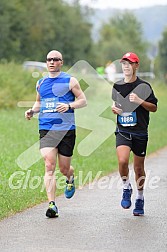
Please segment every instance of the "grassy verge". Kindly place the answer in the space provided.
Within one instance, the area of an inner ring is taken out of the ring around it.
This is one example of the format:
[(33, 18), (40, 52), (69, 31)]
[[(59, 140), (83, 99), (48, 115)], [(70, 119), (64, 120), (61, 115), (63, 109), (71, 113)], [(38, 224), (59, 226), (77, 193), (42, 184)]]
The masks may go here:
[[(36, 142), (38, 141), (38, 129), (37, 120), (28, 121), (24, 120), (24, 109), (18, 108), (14, 109), (1, 109), (0, 132), (1, 132), (0, 139), (1, 144), (0, 147), (0, 200), (1, 204), (0, 209), (0, 219), (32, 206), (46, 200), (46, 194), (43, 185), (44, 165), (42, 160), (40, 160), (25, 170), (19, 167), (16, 161), (19, 155)], [(77, 130), (77, 140), (72, 163), (75, 168), (75, 175), (79, 178), (76, 182), (76, 184), (81, 186), (85, 183), (87, 183), (94, 179), (97, 175), (103, 176), (117, 169), (117, 159), (115, 153), (115, 138), (113, 134), (91, 154), (86, 157), (80, 155), (77, 149), (78, 145), (85, 137), (88, 133), (88, 131), (78, 127)], [(154, 88), (156, 95), (159, 100), (158, 112), (151, 114), (149, 133), (149, 137), (148, 154), (149, 154), (165, 146), (166, 145), (167, 133), (166, 129), (167, 123), (166, 119), (167, 103), (166, 101), (167, 97), (167, 87), (162, 85), (155, 85)], [(57, 190), (57, 195), (62, 194), (65, 178), (60, 176), (60, 172), (56, 174), (62, 188)], [(115, 120), (115, 118), (112, 114), (110, 109), (107, 109), (103, 115), (105, 117)], [(33, 157), (33, 153), (26, 157), (31, 160)]]

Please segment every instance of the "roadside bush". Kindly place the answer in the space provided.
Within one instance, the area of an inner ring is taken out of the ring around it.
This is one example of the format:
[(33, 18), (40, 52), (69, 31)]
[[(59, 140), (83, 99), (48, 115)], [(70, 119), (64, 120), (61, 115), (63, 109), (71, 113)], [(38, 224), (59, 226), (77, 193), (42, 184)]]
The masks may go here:
[(21, 100), (33, 99), (34, 101), (35, 95), (35, 86), (37, 79), (36, 79), (32, 77), (32, 73), (24, 70), (22, 66), (17, 64), (13, 62), (10, 63), (0, 64), (0, 108), (9, 108), (17, 106), (17, 102)]

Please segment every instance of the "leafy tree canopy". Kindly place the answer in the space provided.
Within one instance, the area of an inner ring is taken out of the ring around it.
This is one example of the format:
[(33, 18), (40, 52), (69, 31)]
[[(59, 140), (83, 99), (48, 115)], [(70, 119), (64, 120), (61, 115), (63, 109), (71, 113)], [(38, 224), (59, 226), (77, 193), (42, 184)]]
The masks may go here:
[(88, 20), (83, 13), (79, 4), (79, 2), (72, 5), (70, 5), (61, 0), (47, 1), (49, 0), (13, 0), (9, 1), (1, 0), (0, 9), (0, 24), (1, 22), (0, 31), (0, 57), (1, 59), (21, 61), (28, 60), (45, 61), (46, 53), (52, 49), (56, 49), (61, 51), (65, 58), (65, 64), (71, 64), (75, 62), (79, 59), (87, 58), (91, 53), (92, 44), (91, 33), (91, 26)]
[[(100, 32), (100, 38), (97, 45), (98, 50), (96, 51), (101, 51), (103, 56), (103, 64), (108, 61), (111, 60), (113, 61), (121, 58), (123, 54), (129, 51), (136, 52), (134, 53), (138, 54), (141, 59), (144, 57), (146, 59), (147, 45), (145, 41), (143, 40), (142, 35), (142, 29), (141, 24), (137, 21), (136, 17), (130, 12), (126, 11), (122, 13), (117, 13), (114, 17), (110, 19), (110, 21), (102, 26)], [(142, 67), (144, 70), (144, 64), (149, 62), (146, 60), (144, 61), (146, 62), (142, 62)]]

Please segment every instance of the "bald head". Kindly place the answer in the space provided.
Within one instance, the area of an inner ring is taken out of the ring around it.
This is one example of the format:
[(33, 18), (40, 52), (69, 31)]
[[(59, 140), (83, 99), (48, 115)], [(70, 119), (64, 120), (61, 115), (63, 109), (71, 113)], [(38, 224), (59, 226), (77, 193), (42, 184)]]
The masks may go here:
[(56, 57), (62, 59), (62, 55), (59, 51), (55, 50), (50, 51), (47, 55), (47, 58), (52, 58)]
[(47, 55), (47, 59), (46, 60), (47, 66), (49, 73), (50, 76), (53, 77), (57, 76), (61, 71), (61, 67), (63, 66), (63, 62), (62, 55), (59, 51), (55, 50), (50, 51)]

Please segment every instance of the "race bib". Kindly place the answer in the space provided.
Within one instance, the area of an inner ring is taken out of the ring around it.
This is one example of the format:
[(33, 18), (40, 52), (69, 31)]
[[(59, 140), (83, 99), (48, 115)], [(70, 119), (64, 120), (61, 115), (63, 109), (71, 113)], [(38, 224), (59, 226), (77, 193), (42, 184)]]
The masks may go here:
[(135, 126), (137, 123), (137, 117), (136, 112), (125, 112), (120, 115), (118, 115), (118, 120), (119, 124), (120, 124), (125, 127), (130, 126)]
[(41, 100), (41, 112), (43, 113), (47, 113), (56, 112), (56, 108), (58, 100), (59, 99), (55, 97), (53, 98), (45, 98)]

